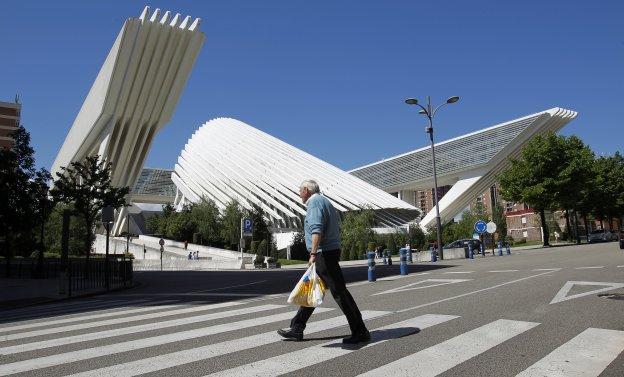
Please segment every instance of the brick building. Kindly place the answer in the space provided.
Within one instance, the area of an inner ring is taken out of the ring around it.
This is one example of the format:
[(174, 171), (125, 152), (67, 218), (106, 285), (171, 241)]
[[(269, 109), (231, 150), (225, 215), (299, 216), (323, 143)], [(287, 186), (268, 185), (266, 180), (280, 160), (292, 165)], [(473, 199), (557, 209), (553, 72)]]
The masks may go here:
[(13, 142), (12, 133), (16, 131), (19, 126), (20, 122), (21, 104), (17, 103), (4, 102), (0, 102), (0, 148), (12, 148)]

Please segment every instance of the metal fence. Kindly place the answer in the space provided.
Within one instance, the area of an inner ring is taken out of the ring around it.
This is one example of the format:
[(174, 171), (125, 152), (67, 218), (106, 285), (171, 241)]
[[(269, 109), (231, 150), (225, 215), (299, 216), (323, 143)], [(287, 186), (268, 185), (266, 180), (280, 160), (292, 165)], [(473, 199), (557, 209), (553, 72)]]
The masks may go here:
[(88, 264), (85, 259), (68, 259), (65, 264), (61, 259), (44, 259), (40, 277), (38, 273), (38, 260), (34, 258), (13, 259), (7, 264), (6, 260), (0, 264), (0, 277), (11, 278), (28, 278), (58, 279), (60, 293), (70, 296), (91, 291), (106, 291), (122, 287), (130, 287), (133, 283), (133, 268), (131, 259), (117, 258), (91, 258)]

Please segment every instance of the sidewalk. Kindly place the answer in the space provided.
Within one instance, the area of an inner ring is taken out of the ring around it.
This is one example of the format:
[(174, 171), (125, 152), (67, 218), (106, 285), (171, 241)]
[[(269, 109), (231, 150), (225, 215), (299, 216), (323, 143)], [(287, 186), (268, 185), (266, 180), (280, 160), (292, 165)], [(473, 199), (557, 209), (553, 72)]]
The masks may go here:
[[(544, 248), (540, 243), (539, 245), (521, 246), (512, 247), (511, 250), (512, 255), (518, 252), (522, 254), (526, 252), (536, 251), (540, 249), (551, 249), (549, 248)], [(338, 262), (342, 266), (354, 266), (367, 265), (368, 261), (365, 259), (361, 260), (343, 261)], [(305, 269), (309, 266), (306, 264), (295, 264), (293, 265), (284, 265), (280, 267), (283, 269)], [(558, 243), (551, 243), (551, 247), (571, 246), (575, 245), (574, 243), (564, 242), (560, 242)], [(398, 255), (392, 255), (393, 263), (398, 265), (400, 262)], [(492, 257), (492, 250), (490, 249), (485, 250), (486, 257)], [(376, 263), (380, 264), (381, 259), (376, 257)], [(430, 262), (413, 262), (416, 263), (432, 263)], [(496, 254), (499, 249), (495, 249)], [(506, 252), (504, 248), (503, 250), (504, 254)]]
[(59, 288), (57, 279), (3, 279), (0, 279), (0, 311), (49, 302), (66, 298), (66, 296), (58, 294)]

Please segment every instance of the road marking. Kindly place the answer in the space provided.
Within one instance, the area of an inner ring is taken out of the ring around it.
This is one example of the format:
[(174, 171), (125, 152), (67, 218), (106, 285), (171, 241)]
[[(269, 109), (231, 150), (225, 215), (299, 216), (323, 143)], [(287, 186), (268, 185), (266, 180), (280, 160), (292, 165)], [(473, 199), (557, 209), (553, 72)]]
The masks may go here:
[(606, 267), (604, 266), (588, 266), (586, 267), (580, 267), (574, 268), (578, 270), (587, 269), (600, 269)]
[(473, 271), (451, 271), (447, 272), (443, 272), (446, 274), (469, 274), (475, 272)]
[(400, 313), (408, 311), (415, 310), (425, 307), (448, 301), (460, 298), (490, 290), (495, 289), (511, 284), (517, 283), (521, 281), (526, 280), (545, 275), (552, 273), (551, 271), (541, 273), (517, 279), (499, 284), (489, 287), (453, 296), (423, 304), (408, 308), (399, 310), (394, 313)]
[(421, 273), (417, 273), (409, 275), (402, 275), (390, 276), (377, 279), (377, 281), (392, 281), (401, 279), (412, 276), (419, 275), (425, 275), (429, 274), (428, 272), (425, 272)]
[(624, 265), (618, 265), (617, 268), (624, 268)]
[(411, 319), (375, 329), (371, 331), (371, 341), (366, 345), (353, 347), (343, 346), (341, 342), (332, 341), (292, 352), (283, 354), (267, 359), (260, 360), (256, 362), (208, 375), (225, 377), (232, 376), (240, 377), (261, 376), (275, 376), (291, 372), (339, 357), (361, 349), (366, 348), (394, 339), (413, 334), (417, 331), (443, 323), (459, 317), (450, 315), (440, 315), (426, 314)]
[[(409, 284), (396, 288), (373, 294), (371, 296), (393, 293), (412, 290), (417, 290), (421, 289), (434, 287), (451, 284), (469, 281), (472, 279), (427, 279), (418, 282)], [(434, 283), (427, 285), (423, 286), (421, 285), (426, 283)]]
[(262, 281), (258, 281), (244, 284), (235, 285), (226, 287), (204, 290), (192, 291), (188, 293), (200, 293), (217, 291), (226, 289), (242, 287), (246, 286), (259, 284), (265, 282), (269, 281), (267, 280), (260, 280)]
[[(273, 331), (263, 333), (242, 338), (171, 353), (97, 369), (71, 375), (73, 377), (85, 377), (89, 376), (98, 377), (105, 375), (120, 377), (125, 376), (134, 376), (211, 358), (281, 341), (281, 338)], [(340, 316), (324, 320), (313, 322), (308, 324), (305, 331), (307, 335), (347, 325), (346, 317)], [(379, 317), (390, 313), (383, 311), (362, 311), (363, 320)], [(293, 313), (286, 313), (292, 316)], [(321, 309), (317, 308), (315, 312)]]
[(13, 318), (19, 319), (48, 315), (76, 314), (71, 311), (84, 311), (101, 309), (102, 310), (113, 309), (118, 308), (127, 304), (143, 303), (148, 301), (144, 300), (136, 302), (125, 300), (112, 300), (105, 302), (98, 302), (68, 303), (51, 306), (39, 307), (35, 309), (31, 307), (11, 310), (12, 311), (3, 312), (3, 320), (9, 320)]
[[(239, 309), (207, 314), (197, 316), (187, 317), (126, 327), (58, 338), (22, 344), (0, 348), (0, 354), (11, 354), (76, 343), (91, 340), (100, 339), (166, 328), (224, 318), (278, 309), (286, 306), (283, 305), (262, 305), (249, 308)], [(205, 305), (211, 307), (203, 310), (232, 306), (232, 303), (221, 303), (217, 304)], [(10, 340), (21, 339), (20, 334), (9, 334), (5, 340)], [(86, 328), (93, 327), (93, 324), (87, 324)]]
[[(294, 312), (285, 312), (279, 314), (233, 322), (162, 335), (117, 343), (47, 356), (5, 364), (0, 364), (0, 375), (7, 375), (40, 369), (93, 358), (103, 356), (112, 355), (120, 353), (192, 339), (204, 337), (211, 335), (248, 328), (275, 322), (284, 321), (290, 319), (294, 316)], [(334, 310), (330, 308), (316, 308), (315, 312), (325, 312)], [(160, 359), (169, 359), (164, 357), (159, 356)], [(183, 352), (190, 352), (189, 349)], [(274, 340), (276, 335), (273, 333)]]
[(165, 297), (175, 297), (179, 296), (184, 297), (191, 297), (195, 296), (208, 297), (257, 297), (264, 296), (267, 294), (244, 293), (198, 293), (189, 292), (185, 293), (157, 293), (135, 294), (120, 294), (115, 296), (132, 297), (144, 297), (148, 296)]
[(542, 268), (540, 269), (534, 269), (530, 271), (558, 271), (562, 269), (563, 268)]
[[(119, 316), (157, 310), (162, 310), (181, 306), (181, 304), (161, 305), (160, 304), (172, 302), (173, 301), (168, 300), (166, 301), (159, 301), (150, 303), (150, 306), (112, 312), (103, 312), (99, 311), (98, 314), (93, 314), (81, 316), (74, 316), (72, 317), (47, 321), (33, 320), (17, 322), (13, 322), (10, 326), (0, 328), (0, 333), (19, 330), (36, 327), (56, 325), (66, 323), (74, 323), (78, 321), (83, 321), (101, 318), (109, 318), (115, 316)], [(123, 321), (127, 319), (123, 318), (116, 321)]]
[(521, 377), (544, 376), (599, 376), (607, 367), (624, 349), (624, 331), (590, 328), (559, 347), (524, 371), (517, 375)]
[(359, 376), (436, 376), (498, 345), (539, 325), (538, 323), (501, 319), (467, 332), (438, 344), (362, 374)]
[[(126, 322), (130, 322), (160, 318), (166, 316), (190, 313), (229, 307), (240, 305), (238, 302), (225, 302), (214, 304), (202, 305), (174, 310), (169, 310), (130, 317), (123, 319), (112, 319), (94, 322), (76, 324), (17, 333), (13, 333), (0, 336), (0, 340), (4, 341), (15, 340), (39, 336), (93, 328), (94, 327), (113, 325)], [(229, 315), (230, 312), (234, 315), (244, 314), (244, 309), (238, 309), (240, 310), (187, 317), (180, 319), (159, 322), (157, 328), (162, 328), (187, 323), (199, 322), (215, 315)], [(253, 310), (270, 310), (285, 307), (282, 305), (266, 305), (250, 308)], [(150, 324), (123, 328), (118, 331), (144, 326), (155, 326), (154, 322)], [(101, 332), (91, 334), (101, 334), (106, 332)], [(118, 330), (110, 330), (113, 333)], [(177, 322), (182, 320), (187, 322)]]
[[(582, 297), (612, 290), (624, 287), (624, 283), (610, 282), (600, 282), (578, 281), (567, 281), (564, 285), (555, 296), (550, 303), (551, 304), (558, 303), (564, 301)], [(567, 295), (574, 285), (595, 286), (602, 286), (607, 288), (597, 289), (590, 291), (572, 295), (568, 296)]]
[(487, 271), (493, 273), (498, 273), (513, 272), (517, 272), (520, 270), (510, 269), (508, 270), (497, 270)]

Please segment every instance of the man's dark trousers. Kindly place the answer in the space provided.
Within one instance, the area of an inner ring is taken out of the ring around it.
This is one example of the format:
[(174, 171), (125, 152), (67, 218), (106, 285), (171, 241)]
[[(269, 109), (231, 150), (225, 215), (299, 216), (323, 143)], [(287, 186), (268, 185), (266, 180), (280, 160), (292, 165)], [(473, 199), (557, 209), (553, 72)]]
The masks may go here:
[[(317, 254), (316, 261), (316, 271), (327, 287), (331, 292), (335, 300), (347, 318), (352, 334), (360, 334), (366, 331), (366, 328), (359, 310), (353, 298), (347, 289), (339, 263), (340, 254), (340, 250), (326, 250)], [(290, 328), (295, 331), (303, 331), (307, 323), (315, 308), (301, 306), (291, 322)]]

